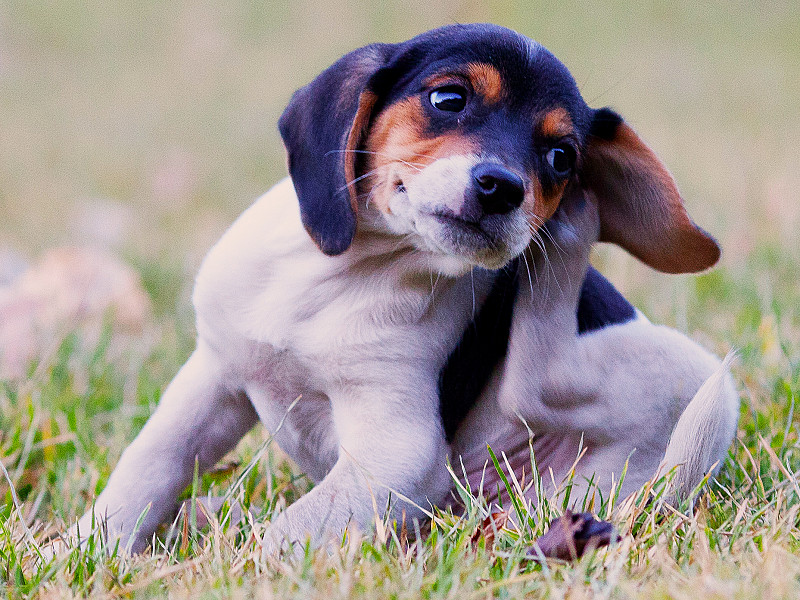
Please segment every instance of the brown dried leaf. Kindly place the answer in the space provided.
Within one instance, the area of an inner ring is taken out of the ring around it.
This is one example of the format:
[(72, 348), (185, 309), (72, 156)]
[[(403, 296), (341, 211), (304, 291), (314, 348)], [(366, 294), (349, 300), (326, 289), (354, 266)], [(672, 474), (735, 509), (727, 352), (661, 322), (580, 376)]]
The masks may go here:
[(489, 549), (493, 546), (496, 532), (500, 531), (507, 523), (509, 516), (508, 512), (504, 511), (493, 512), (487, 517), (486, 517), (480, 526), (471, 537), (471, 542), (473, 549), (477, 550), (477, 545), (482, 535), (485, 540), (485, 548)]

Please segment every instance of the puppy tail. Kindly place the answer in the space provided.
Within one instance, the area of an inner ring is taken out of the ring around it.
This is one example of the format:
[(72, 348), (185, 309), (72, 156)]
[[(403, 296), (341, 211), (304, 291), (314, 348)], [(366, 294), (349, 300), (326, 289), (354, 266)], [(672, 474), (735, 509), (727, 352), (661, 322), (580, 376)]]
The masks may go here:
[(736, 431), (739, 412), (739, 397), (730, 373), (730, 366), (736, 354), (731, 350), (713, 374), (703, 384), (686, 407), (672, 433), (660, 469), (662, 474), (676, 467), (676, 471), (672, 484), (672, 491), (666, 498), (667, 502), (676, 506), (682, 501), (689, 499), (692, 493), (708, 474), (714, 475), (718, 471)]

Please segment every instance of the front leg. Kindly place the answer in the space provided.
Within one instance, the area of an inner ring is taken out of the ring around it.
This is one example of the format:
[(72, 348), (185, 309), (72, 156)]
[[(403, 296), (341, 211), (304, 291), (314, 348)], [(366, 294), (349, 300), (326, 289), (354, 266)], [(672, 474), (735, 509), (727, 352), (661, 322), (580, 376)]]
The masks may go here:
[[(178, 495), (191, 481), (196, 460), (202, 473), (236, 445), (239, 440), (257, 421), (256, 413), (247, 397), (228, 386), (222, 366), (212, 350), (200, 341), (198, 347), (167, 388), (157, 409), (137, 437), (122, 455), (105, 488), (92, 507), (70, 531), (71, 542), (86, 538), (93, 528), (107, 533), (110, 546), (118, 539), (122, 546), (134, 552), (142, 551), (159, 525), (172, 516)], [(138, 522), (145, 510), (147, 514)]]
[(528, 282), (523, 271), (514, 311), (508, 350), (499, 397), (502, 406), (533, 424), (553, 425), (550, 412), (544, 401), (554, 396), (571, 396), (575, 386), (583, 386), (587, 381), (580, 369), (576, 313), (581, 288), (588, 269), (590, 251), (599, 234), (599, 219), (595, 198), (589, 193), (580, 192), (565, 197), (557, 212), (538, 236), (538, 242), (532, 245), (522, 268), (528, 270)]
[[(342, 533), (351, 522), (362, 530), (370, 530), (377, 518), (383, 518), (391, 493), (392, 501), (392, 518), (400, 518), (404, 510), (407, 519), (424, 518), (423, 510), (442, 501), (450, 489), (450, 479), (446, 466), (448, 450), (438, 413), (438, 397), (434, 378), (420, 383), (418, 374), (405, 377), (405, 384), (394, 380), (392, 388), (385, 385), (347, 386), (330, 394), (335, 426), (340, 442), (339, 458), (330, 472), (314, 489), (286, 509), (268, 529), (264, 542), (264, 553), (273, 553), (286, 542), (303, 544), (309, 537), (315, 547), (331, 539), (341, 539)], [(415, 380), (419, 386), (413, 389), (407, 387)]]

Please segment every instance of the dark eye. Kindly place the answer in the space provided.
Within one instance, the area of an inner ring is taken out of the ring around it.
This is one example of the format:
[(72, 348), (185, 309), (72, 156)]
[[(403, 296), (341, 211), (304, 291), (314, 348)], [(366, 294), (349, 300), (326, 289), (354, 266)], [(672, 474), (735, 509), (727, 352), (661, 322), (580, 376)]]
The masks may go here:
[(546, 155), (546, 159), (557, 175), (564, 176), (568, 174), (572, 169), (575, 163), (576, 155), (575, 150), (570, 146), (565, 144), (561, 144), (549, 150)]
[(431, 91), (429, 98), (432, 105), (439, 110), (451, 112), (460, 112), (465, 108), (466, 104), (467, 92), (463, 87), (450, 85)]

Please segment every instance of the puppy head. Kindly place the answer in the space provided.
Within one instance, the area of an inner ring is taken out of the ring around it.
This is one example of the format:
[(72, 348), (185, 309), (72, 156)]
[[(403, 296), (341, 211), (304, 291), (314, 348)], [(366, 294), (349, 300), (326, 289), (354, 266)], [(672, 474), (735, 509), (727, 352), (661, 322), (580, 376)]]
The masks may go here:
[(600, 200), (601, 239), (618, 243), (653, 267), (672, 273), (708, 268), (719, 257), (715, 242), (689, 220), (670, 174), (620, 117), (608, 109), (592, 110), (585, 104), (570, 73), (551, 53), (528, 38), (494, 25), (455, 25), (433, 30), (401, 44), (368, 46), (348, 54), (295, 94), (279, 123), (289, 156), (289, 168), (299, 199), (303, 224), (322, 251), (333, 256), (348, 249), (357, 228), (390, 233), (416, 249), (438, 258), (442, 271), (460, 272), (476, 265), (495, 269), (523, 251), (541, 225), (555, 212), (564, 194), (590, 187)]

